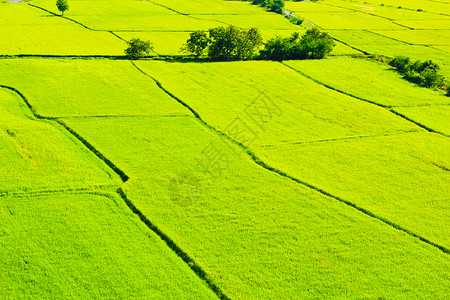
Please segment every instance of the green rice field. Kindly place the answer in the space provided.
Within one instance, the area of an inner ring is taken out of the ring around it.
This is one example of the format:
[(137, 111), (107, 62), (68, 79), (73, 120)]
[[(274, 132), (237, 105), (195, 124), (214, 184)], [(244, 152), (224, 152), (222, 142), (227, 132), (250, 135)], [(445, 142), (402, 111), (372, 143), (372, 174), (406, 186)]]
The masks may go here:
[[(286, 1), (280, 14), (243, 0), (68, 0), (69, 8), (62, 17), (54, 0), (0, 1), (0, 299), (448, 299), (450, 295), (450, 102), (446, 89), (450, 89), (450, 2), (446, 0), (350, 0)], [(259, 29), (264, 43), (276, 36), (286, 38), (297, 32), (304, 36), (313, 26), (330, 35), (336, 45), (324, 59), (269, 60), (259, 56), (246, 61), (210, 60), (205, 54), (195, 57), (180, 50), (192, 32), (226, 25)], [(436, 62), (444, 79), (439, 87), (425, 88), (404, 79), (388, 62), (397, 55)], [(143, 57), (133, 60), (123, 52), (133, 37), (151, 41), (154, 48)], [(281, 14), (293, 14), (303, 22), (296, 26)]]

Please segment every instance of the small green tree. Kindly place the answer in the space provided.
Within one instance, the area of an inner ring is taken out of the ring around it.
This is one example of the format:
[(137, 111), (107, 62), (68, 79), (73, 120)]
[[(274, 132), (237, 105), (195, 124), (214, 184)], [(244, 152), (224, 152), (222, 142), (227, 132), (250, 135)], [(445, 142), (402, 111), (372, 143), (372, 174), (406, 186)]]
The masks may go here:
[(202, 30), (201, 30), (190, 33), (190, 37), (181, 49), (181, 51), (195, 55), (197, 58), (202, 55), (204, 51), (208, 46), (210, 42), (210, 40), (208, 37), (206, 32)]
[(332, 50), (335, 45), (333, 38), (327, 33), (321, 31), (316, 27), (315, 27), (308, 30), (302, 37), (300, 43), (302, 51), (304, 51), (305, 58), (312, 59), (321, 59), (327, 56)]
[(69, 5), (67, 0), (57, 0), (56, 3), (56, 5), (59, 11), (61, 11), (62, 15), (63, 16), (64, 16), (64, 12), (68, 10), (69, 10)]
[(154, 48), (151, 42), (149, 41), (144, 41), (138, 38), (133, 38), (128, 42), (129, 46), (125, 49), (125, 54), (132, 59), (137, 59), (145, 56), (150, 54), (150, 53)]
[(283, 13), (283, 10), (285, 5), (284, 0), (274, 0), (270, 5), (269, 10), (276, 13), (281, 14)]
[(236, 51), (236, 58), (239, 60), (244, 60), (253, 58), (255, 54), (255, 51), (259, 49), (263, 43), (263, 39), (260, 31), (256, 28), (252, 28), (247, 30), (241, 30), (239, 35), (239, 39), (237, 40)]

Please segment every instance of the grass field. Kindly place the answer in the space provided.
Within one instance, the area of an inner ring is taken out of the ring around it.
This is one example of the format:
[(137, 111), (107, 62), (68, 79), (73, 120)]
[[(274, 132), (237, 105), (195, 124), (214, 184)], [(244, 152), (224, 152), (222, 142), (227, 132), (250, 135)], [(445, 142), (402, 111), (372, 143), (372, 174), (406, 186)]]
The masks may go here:
[[(54, 0), (38, 0), (27, 3), (0, 2), (0, 299), (448, 299), (450, 294), (449, 226), (450, 164), (450, 101), (443, 90), (424, 89), (406, 81), (376, 55), (387, 57), (402, 55), (421, 60), (431, 59), (440, 65), (442, 73), (450, 80), (450, 2), (446, 0), (360, 0), (286, 1), (285, 9), (306, 20), (301, 26), (291, 24), (286, 18), (246, 1), (206, 0), (69, 0), (70, 9), (61, 17)], [(315, 24), (335, 38), (336, 46), (327, 59), (292, 61), (211, 61), (182, 54), (180, 48), (192, 32), (232, 24), (243, 28), (258, 27), (265, 41), (276, 35), (287, 37), (294, 32), (304, 33)], [(127, 40), (138, 37), (153, 42), (154, 48), (149, 57), (131, 62), (124, 54)]]
[(8, 60), (0, 60), (0, 68), (5, 71), (0, 74), (0, 83), (13, 86), (22, 91), (36, 109), (39, 114), (52, 117), (73, 116), (130, 115), (158, 115), (187, 114), (187, 110), (177, 105), (151, 81), (135, 69), (128, 61), (84, 60), (12, 59)]
[[(91, 140), (96, 147), (106, 154), (135, 179), (126, 184), (125, 190), (129, 196), (144, 213), (188, 251), (231, 298), (278, 298), (280, 294), (286, 297), (319, 297), (324, 294), (333, 297), (395, 297), (401, 295), (433, 295), (437, 297), (443, 296), (448, 262), (444, 256), (426, 247), (418, 247), (410, 237), (376, 221), (369, 220), (355, 210), (260, 168), (242, 155), (237, 147), (230, 148), (190, 117), (177, 118), (135, 118), (131, 119), (109, 118), (101, 122), (93, 119), (79, 119), (67, 121), (74, 129)], [(221, 171), (216, 179), (204, 173), (196, 160), (210, 143), (215, 143), (233, 162)], [(171, 180), (184, 173), (190, 174), (199, 180), (186, 182), (186, 189), (201, 187), (200, 196), (193, 199), (182, 199), (190, 190), (178, 190), (177, 199), (167, 191)], [(420, 286), (426, 286), (426, 291), (421, 291)], [(155, 129), (149, 133), (148, 127)]]
[[(381, 137), (371, 137), (321, 143), (303, 143), (258, 149), (257, 152), (262, 154), (264, 160), (272, 162), (274, 166), (288, 173), (329, 191), (333, 194), (350, 201), (429, 239), (449, 247), (450, 241), (447, 237), (448, 212), (449, 208), (448, 197), (449, 193), (450, 143), (447, 137), (420, 133), (405, 134)], [(402, 186), (409, 186), (403, 190)]]
[(50, 195), (11, 197), (0, 197), (0, 292), (3, 298), (38, 298), (43, 299), (54, 298), (154, 298), (213, 299), (215, 295), (190, 270), (155, 234), (150, 233), (137, 217), (132, 214), (121, 199), (117, 197), (92, 194), (54, 194)]
[(105, 164), (84, 148), (61, 128), (53, 126), (48, 122), (41, 121), (34, 119), (19, 97), (4, 89), (0, 89), (0, 112), (2, 117), (0, 121), (0, 165), (0, 193), (4, 193), (24, 191), (36, 191), (50, 189), (69, 189), (94, 187), (100, 185), (119, 184), (119, 179)]
[[(313, 78), (334, 88), (350, 94), (382, 105), (391, 106), (404, 106), (446, 104), (450, 104), (450, 99), (444, 96), (442, 92), (432, 90), (416, 86), (402, 79), (399, 74), (389, 67), (383, 64), (365, 60), (350, 58), (339, 58), (325, 61), (292, 61), (286, 62), (286, 64)], [(334, 78), (333, 74), (340, 74)]]
[[(275, 144), (283, 142), (296, 142), (400, 132), (418, 129), (382, 109), (330, 90), (304, 77), (283, 65), (275, 62), (246, 62), (197, 64), (193, 63), (173, 63), (149, 61), (136, 63), (154, 77), (179, 98), (189, 103), (209, 123), (223, 131), (227, 130), (232, 131), (235, 118), (244, 134), (237, 133), (233, 134), (239, 141), (248, 145), (253, 143), (259, 145)], [(270, 124), (261, 126), (261, 122)], [(178, 82), (185, 82), (181, 87)], [(245, 84), (245, 89), (239, 88)], [(220, 87), (216, 82), (221, 82)]]
[(431, 106), (403, 107), (397, 107), (396, 110), (397, 111), (421, 123), (421, 124), (425, 124), (432, 129), (450, 136), (450, 106), (446, 105), (441, 106), (439, 105)]

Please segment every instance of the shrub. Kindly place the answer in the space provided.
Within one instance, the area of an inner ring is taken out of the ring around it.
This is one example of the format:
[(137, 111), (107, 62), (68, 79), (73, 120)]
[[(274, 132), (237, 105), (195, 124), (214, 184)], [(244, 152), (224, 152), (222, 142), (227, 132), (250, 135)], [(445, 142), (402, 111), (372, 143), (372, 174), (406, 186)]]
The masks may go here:
[(318, 28), (309, 29), (300, 39), (299, 33), (295, 33), (287, 38), (275, 37), (271, 39), (265, 44), (265, 48), (260, 53), (262, 58), (274, 60), (295, 59), (320, 59), (329, 54), (335, 45), (333, 39), (326, 33), (321, 32)]
[(201, 30), (190, 33), (190, 37), (181, 49), (181, 51), (195, 55), (197, 57), (201, 56), (206, 48), (207, 48), (210, 41), (209, 37), (208, 37), (206, 32), (202, 30)]
[(133, 38), (128, 42), (129, 46), (125, 49), (125, 53), (129, 58), (133, 59), (137, 59), (145, 56), (150, 54), (150, 53), (153, 49), (153, 44), (149, 41), (144, 41), (138, 38)]
[(444, 77), (439, 74), (440, 66), (431, 60), (428, 60), (422, 62), (418, 60), (412, 62), (409, 57), (401, 56), (397, 56), (388, 63), (397, 69), (397, 71), (403, 74), (403, 78), (409, 81), (417, 84), (423, 87), (432, 88), (441, 88), (444, 84)]
[(420, 73), (422, 79), (420, 83), (421, 86), (429, 88), (438, 88), (442, 86), (444, 82), (444, 80), (443, 76), (438, 73), (438, 71), (428, 68), (427, 68)]
[(402, 73), (406, 71), (407, 69), (407, 67), (410, 63), (410, 59), (409, 57), (401, 56), (397, 56), (389, 62), (389, 65), (395, 68), (400, 72)]
[(257, 28), (253, 28), (246, 30), (231, 25), (227, 27), (218, 27), (210, 29), (209, 32), (210, 43), (208, 51), (209, 58), (216, 60), (228, 60), (235, 59), (239, 60), (244, 59), (249, 59), (253, 57), (255, 52), (262, 44), (262, 36)]

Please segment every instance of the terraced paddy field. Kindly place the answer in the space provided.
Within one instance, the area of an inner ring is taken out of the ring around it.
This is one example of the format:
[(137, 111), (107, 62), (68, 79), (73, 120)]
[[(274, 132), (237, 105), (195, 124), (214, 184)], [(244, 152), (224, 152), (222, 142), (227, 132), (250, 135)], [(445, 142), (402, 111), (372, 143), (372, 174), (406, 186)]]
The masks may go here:
[[(300, 25), (293, 25), (286, 18), (244, 1), (204, 0), (99, 1), (69, 0), (70, 9), (61, 18), (53, 0), (39, 0), (28, 3), (0, 3), (0, 299), (129, 299), (449, 299), (450, 292), (449, 196), (450, 192), (450, 99), (443, 90), (428, 89), (409, 83), (383, 61), (398, 54), (439, 63), (443, 75), (449, 80), (450, 2), (443, 0), (388, 1), (375, 0), (298, 2), (286, 1), (285, 9), (306, 20)], [(334, 37), (336, 44), (328, 59), (312, 60), (214, 62), (185, 56), (179, 50), (192, 31), (231, 24), (246, 28), (259, 27), (265, 41), (276, 35), (287, 37), (296, 32), (304, 34), (314, 23)], [(127, 40), (137, 37), (153, 41), (155, 48), (146, 59), (130, 60), (123, 53)]]

